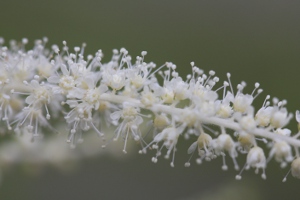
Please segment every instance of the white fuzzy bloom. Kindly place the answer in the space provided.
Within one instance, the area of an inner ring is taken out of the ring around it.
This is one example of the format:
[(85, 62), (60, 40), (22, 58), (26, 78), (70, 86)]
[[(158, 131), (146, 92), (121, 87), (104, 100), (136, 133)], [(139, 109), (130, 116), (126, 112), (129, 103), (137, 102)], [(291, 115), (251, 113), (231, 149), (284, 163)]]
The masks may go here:
[(240, 93), (238, 94), (234, 97), (233, 104), (233, 108), (235, 111), (243, 113), (247, 112), (253, 101), (253, 96), (246, 94), (247, 95), (243, 94)]
[(242, 178), (241, 174), (245, 168), (248, 169), (251, 167), (256, 168), (255, 173), (258, 173), (260, 168), (261, 168), (263, 172), (262, 172), (261, 176), (263, 179), (267, 179), (266, 178), (265, 170), (267, 162), (263, 149), (257, 146), (255, 146), (251, 148), (247, 155), (247, 158), (245, 167), (241, 170), (240, 174), (236, 176), (236, 179), (239, 180)]
[(251, 148), (247, 156), (247, 165), (251, 167), (258, 168), (262, 168), (262, 169), (266, 168), (266, 158), (262, 148), (256, 146), (252, 148)]
[[(83, 82), (86, 86), (85, 87), (85, 91), (83, 95), (82, 100), (87, 103), (94, 107), (94, 109), (98, 109), (100, 105), (100, 99), (101, 95), (107, 91), (108, 89), (108, 87), (106, 85), (102, 84), (101, 85), (97, 87), (92, 79), (88, 79)], [(79, 98), (79, 100), (81, 96), (80, 96), (76, 98)]]
[(49, 104), (52, 98), (53, 98), (53, 94), (51, 90), (51, 87), (43, 84), (41, 86), (38, 81), (34, 80), (32, 80), (29, 84), (29, 86), (32, 92), (25, 100), (26, 103), (30, 105), (34, 105), (38, 107), (39, 107), (44, 104)]
[(126, 82), (126, 73), (124, 71), (120, 70), (116, 70), (109, 68), (108, 68), (104, 71), (103, 72), (103, 77), (102, 75), (103, 81), (104, 83), (115, 90), (119, 90), (123, 88), (125, 86)]
[(215, 140), (214, 141), (213, 145), (215, 150), (218, 152), (224, 151), (224, 150), (228, 152), (230, 156), (234, 158), (238, 155), (235, 148), (237, 148), (236, 147), (235, 143), (230, 135), (226, 134), (220, 134), (218, 138)]
[(272, 126), (276, 128), (281, 128), (285, 126), (290, 120), (292, 118), (292, 114), (289, 114), (286, 109), (281, 109), (279, 110), (278, 110), (274, 112), (273, 112), (270, 123), (271, 123)]
[(157, 134), (153, 140), (153, 141), (158, 142), (163, 141), (163, 145), (168, 149), (172, 149), (177, 143), (178, 138), (180, 133), (174, 128), (165, 128), (161, 133)]
[[(212, 147), (211, 149), (213, 142), (212, 138), (209, 134), (203, 133), (201, 133), (197, 140), (193, 143), (192, 144), (188, 149), (188, 154), (189, 154), (193, 153), (197, 148), (200, 157), (204, 156), (206, 159), (210, 159), (212, 156)], [(204, 155), (202, 155), (202, 148), (204, 151)]]
[(245, 115), (247, 116), (243, 116), (240, 120), (240, 124), (243, 129), (247, 131), (250, 131), (256, 128), (256, 124), (255, 120), (252, 115)]
[(274, 155), (277, 162), (291, 162), (293, 159), (292, 153), (292, 149), (290, 145), (283, 141), (278, 141), (280, 142), (276, 142), (270, 152), (270, 156), (272, 156)]
[(264, 107), (262, 108), (256, 113), (255, 118), (256, 121), (259, 126), (264, 127), (268, 126), (270, 123), (273, 110), (273, 107)]
[(170, 124), (170, 120), (169, 119), (166, 115), (162, 114), (155, 116), (155, 118), (153, 122), (153, 126), (156, 128), (161, 130), (165, 128)]
[(147, 107), (151, 106), (159, 101), (158, 100), (158, 99), (156, 95), (151, 91), (150, 90), (148, 87), (144, 87), (144, 90), (141, 95), (141, 103), (145, 105)]

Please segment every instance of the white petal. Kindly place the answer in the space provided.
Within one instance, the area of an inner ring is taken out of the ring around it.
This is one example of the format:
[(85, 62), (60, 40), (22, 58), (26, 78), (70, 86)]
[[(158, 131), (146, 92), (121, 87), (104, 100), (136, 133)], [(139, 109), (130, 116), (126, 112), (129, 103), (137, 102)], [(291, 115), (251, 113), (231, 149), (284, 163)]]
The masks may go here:
[(67, 100), (67, 102), (66, 103), (72, 108), (76, 107), (78, 104), (79, 103), (75, 100)]
[(28, 104), (32, 104), (34, 101), (34, 97), (35, 96), (31, 95), (29, 96), (25, 99), (25, 102)]
[(38, 81), (36, 80), (31, 80), (30, 85), (34, 88), (38, 88), (40, 86)]
[(69, 75), (69, 71), (67, 69), (66, 65), (62, 64), (61, 66), (61, 70), (64, 76), (65, 75)]
[(89, 89), (93, 89), (95, 87), (94, 80), (91, 78), (87, 78), (86, 80), (85, 78), (85, 83), (86, 83)]
[(164, 135), (162, 131), (161, 133), (158, 134), (154, 137), (153, 141), (158, 142), (160, 142), (163, 138)]
[(117, 111), (113, 113), (112, 112), (110, 116), (112, 120), (119, 120), (119, 119), (121, 115), (121, 111)]
[(56, 76), (51, 76), (46, 80), (50, 83), (59, 83), (60, 79), (60, 77)]
[(108, 89), (107, 85), (101, 84), (98, 89), (100, 93), (100, 94), (105, 93)]
[(197, 145), (197, 141), (193, 143), (191, 143), (193, 144), (189, 147), (187, 153), (188, 151), (188, 155), (189, 154), (193, 153), (196, 149)]

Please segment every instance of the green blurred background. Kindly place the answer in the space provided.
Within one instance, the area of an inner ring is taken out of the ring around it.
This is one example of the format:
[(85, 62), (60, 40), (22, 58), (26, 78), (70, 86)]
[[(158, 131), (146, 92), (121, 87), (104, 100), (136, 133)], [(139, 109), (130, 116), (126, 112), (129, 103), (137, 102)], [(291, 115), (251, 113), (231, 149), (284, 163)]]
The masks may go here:
[[(216, 71), (222, 81), (226, 78), (226, 72), (231, 72), (234, 85), (245, 79), (248, 84), (247, 91), (251, 92), (255, 82), (260, 82), (265, 92), (256, 101), (259, 107), (267, 94), (288, 100), (288, 109), (292, 112), (300, 108), (299, 102), (300, 44), (300, 1), (256, 0), (247, 1), (241, 0), (197, 0), (193, 1), (173, 0), (111, 0), (107, 1), (87, 0), (83, 1), (77, 0), (0, 0), (0, 35), (7, 40), (27, 37), (30, 41), (47, 36), (50, 44), (56, 43), (60, 45), (63, 40), (67, 41), (70, 47), (79, 46), (83, 41), (87, 43), (86, 53), (92, 54), (101, 47), (107, 62), (110, 58), (112, 49), (124, 47), (128, 49), (130, 54), (134, 57), (144, 50), (148, 50), (147, 61), (152, 61), (160, 65), (167, 61), (171, 61), (176, 64), (182, 76), (190, 72), (189, 62), (193, 61), (207, 72), (212, 69)], [(231, 170), (224, 173), (221, 169), (221, 159), (203, 163), (200, 167), (193, 163), (190, 168), (184, 168), (183, 164), (188, 158), (185, 148), (193, 141), (188, 141), (186, 145), (179, 146), (176, 158), (175, 168), (171, 168), (168, 161), (161, 159), (155, 165), (149, 160), (153, 152), (145, 156), (139, 156), (136, 149), (123, 156), (121, 149), (119, 153), (124, 160), (116, 157), (104, 156), (82, 160), (79, 167), (69, 172), (57, 170), (51, 167), (45, 167), (36, 174), (34, 166), (25, 166), (19, 165), (8, 171), (2, 173), (3, 180), (0, 189), (0, 199), (6, 200), (15, 199), (29, 200), (38, 199), (74, 199), (231, 199), (299, 199), (299, 192), (300, 181), (289, 176), (288, 180), (284, 185), (281, 181), (288, 169), (282, 170), (276, 162), (270, 163), (267, 169), (267, 181), (263, 180), (251, 170), (244, 173), (243, 179), (239, 182), (234, 179), (236, 172), (232, 168), (231, 160), (227, 159)], [(296, 124), (294, 119), (289, 128), (296, 132)], [(245, 161), (241, 158), (240, 163)]]

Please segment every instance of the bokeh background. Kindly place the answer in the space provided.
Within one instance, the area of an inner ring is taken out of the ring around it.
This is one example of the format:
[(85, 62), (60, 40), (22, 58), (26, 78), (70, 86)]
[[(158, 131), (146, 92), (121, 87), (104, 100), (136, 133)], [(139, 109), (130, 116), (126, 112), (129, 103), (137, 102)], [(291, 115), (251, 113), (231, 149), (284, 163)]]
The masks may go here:
[[(300, 1), (281, 0), (219, 0), (211, 1), (193, 0), (111, 0), (107, 1), (93, 0), (0, 0), (0, 35), (7, 40), (27, 37), (30, 41), (47, 36), (50, 44), (56, 43), (60, 45), (63, 40), (67, 41), (70, 47), (79, 46), (84, 42), (88, 43), (86, 53), (91, 54), (102, 48), (108, 62), (113, 48), (126, 47), (134, 58), (144, 50), (148, 50), (147, 61), (152, 61), (160, 65), (167, 61), (171, 61), (176, 64), (182, 76), (190, 72), (189, 62), (193, 61), (207, 72), (213, 68), (223, 81), (227, 72), (232, 72), (232, 81), (235, 85), (244, 79), (248, 85), (248, 92), (252, 91), (255, 82), (260, 82), (264, 92), (256, 101), (259, 107), (267, 94), (288, 100), (288, 109), (292, 112), (300, 108), (299, 102), (300, 44)], [(8, 170), (2, 171), (2, 182), (0, 188), (0, 199), (6, 200), (17, 199), (27, 200), (40, 199), (48, 200), (57, 199), (165, 199), (244, 199), (298, 199), (300, 182), (290, 176), (284, 185), (281, 181), (288, 169), (282, 170), (276, 162), (270, 163), (267, 169), (267, 181), (263, 180), (252, 171), (246, 171), (241, 181), (235, 181), (234, 177), (237, 172), (232, 169), (231, 160), (227, 159), (231, 170), (225, 172), (221, 170), (221, 159), (203, 163), (200, 167), (193, 162), (191, 168), (184, 168), (183, 164), (189, 158), (185, 151), (192, 141), (188, 141), (185, 145), (180, 145), (177, 152), (175, 168), (171, 168), (168, 161), (161, 159), (154, 165), (150, 160), (151, 155), (139, 156), (136, 149), (132, 149), (127, 156), (122, 154), (121, 147), (118, 155), (103, 154), (84, 159), (71, 170), (60, 170), (47, 165), (42, 168), (30, 164), (13, 166)], [(296, 132), (296, 123), (293, 119), (290, 128)], [(240, 165), (245, 161), (241, 158)]]

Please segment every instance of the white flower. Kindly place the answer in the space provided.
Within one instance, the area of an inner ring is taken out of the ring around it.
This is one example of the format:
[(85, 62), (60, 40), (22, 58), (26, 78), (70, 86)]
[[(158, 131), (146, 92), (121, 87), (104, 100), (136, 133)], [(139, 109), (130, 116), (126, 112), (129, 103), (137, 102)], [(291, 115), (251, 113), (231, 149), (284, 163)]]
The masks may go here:
[(128, 69), (126, 75), (128, 80), (130, 80), (129, 84), (135, 88), (135, 89), (139, 89), (149, 84), (148, 76), (150, 71), (148, 70), (151, 70), (153, 66), (153, 63), (148, 63), (150, 64), (145, 63), (141, 63), (140, 57), (136, 58), (138, 59), (136, 65), (135, 65)]
[(40, 136), (40, 134), (39, 130), (40, 126), (49, 127), (47, 128), (53, 129), (46, 119), (42, 113), (41, 109), (37, 109), (34, 107), (24, 107), (22, 111), (15, 116), (15, 121), (16, 125), (15, 132), (17, 132), (21, 131), (20, 128), (22, 128), (22, 130), (28, 132), (31, 134), (32, 134), (32, 139), (34, 139), (36, 137)]
[(191, 97), (195, 102), (196, 103), (201, 103), (201, 101), (214, 101), (218, 98), (218, 94), (214, 91), (205, 87), (199, 83), (198, 82), (195, 84), (190, 84), (190, 88), (192, 95), (191, 93)]
[(247, 158), (247, 167), (252, 167), (257, 169), (262, 168), (263, 171), (262, 176), (263, 179), (266, 179), (265, 171), (266, 165), (266, 158), (262, 148), (255, 146), (256, 147), (252, 147), (248, 153)]
[(259, 168), (265, 168), (266, 166), (266, 159), (263, 151), (261, 147), (256, 146), (252, 148), (251, 148), (247, 156), (247, 165), (248, 165), (252, 167)]
[(76, 84), (74, 77), (70, 75), (70, 73), (67, 69), (67, 68), (63, 63), (60, 67), (61, 71), (62, 71), (62, 75), (58, 75), (58, 74), (53, 75), (48, 78), (47, 79), (48, 82), (53, 84), (52, 89), (53, 89), (53, 93), (58, 93), (67, 94), (68, 90), (70, 90), (74, 88)]
[(255, 116), (255, 118), (256, 122), (259, 126), (264, 127), (268, 126), (270, 123), (273, 110), (273, 107), (261, 107), (263, 108), (259, 109)]
[(273, 127), (277, 128), (281, 128), (285, 126), (290, 120), (292, 118), (292, 114), (289, 114), (287, 110), (284, 108), (277, 110), (273, 112), (270, 123)]
[(154, 104), (158, 102), (158, 99), (156, 95), (151, 91), (150, 90), (148, 86), (146, 86), (141, 94), (141, 103), (147, 107), (150, 107)]
[(249, 131), (250, 132), (256, 128), (256, 123), (253, 116), (250, 114), (247, 115), (242, 117), (239, 122), (241, 126), (245, 131)]
[[(34, 60), (30, 54), (31, 53), (23, 53), (19, 52), (19, 59), (13, 58), (13, 61), (9, 67), (10, 67), (10, 69), (13, 73), (11, 78), (20, 82), (21, 82), (24, 80), (31, 80), (34, 75), (34, 65), (31, 64), (35, 61)], [(14, 63), (15, 62), (17, 63)]]
[(178, 100), (182, 100), (186, 99), (189, 95), (189, 92), (188, 87), (190, 86), (179, 77), (175, 77), (177, 78), (173, 78), (170, 82), (173, 86), (175, 95), (175, 99)]
[[(161, 149), (164, 147), (166, 147), (167, 151), (165, 158), (169, 159), (168, 158), (173, 150), (173, 154), (171, 164), (170, 162), (171, 167), (174, 167), (174, 163), (176, 147), (177, 142), (180, 135), (183, 131), (184, 130), (186, 125), (184, 124), (182, 124), (182, 125), (176, 128), (177, 127), (172, 126), (163, 130), (163, 131), (157, 134), (154, 138), (152, 142), (147, 145), (144, 149), (144, 150), (150, 146), (154, 143), (157, 143), (151, 147), (158, 150), (156, 154), (156, 157), (153, 157), (152, 160), (155, 164), (157, 161), (157, 157), (161, 155)], [(162, 147), (158, 149), (158, 148), (157, 144), (161, 142), (163, 142), (163, 143)]]
[(44, 104), (49, 104), (53, 96), (50, 86), (44, 84), (40, 84), (37, 80), (32, 80), (28, 85), (30, 88), (32, 93), (26, 98), (25, 102), (30, 105), (37, 106), (35, 107), (40, 107)]
[(162, 130), (167, 127), (170, 123), (170, 121), (168, 117), (164, 114), (159, 114), (161, 115), (156, 115), (153, 122), (153, 125), (156, 129), (161, 130)]
[(65, 117), (65, 118), (67, 122), (72, 128), (71, 127), (71, 132), (73, 132), (75, 134), (77, 128), (78, 128), (85, 131), (89, 130), (90, 127), (88, 123), (89, 122), (92, 120), (92, 106), (89, 106), (91, 105), (84, 103), (80, 103), (80, 105), (77, 101), (73, 100), (69, 100), (66, 102), (72, 109)]
[(13, 118), (14, 112), (20, 110), (22, 105), (22, 101), (21, 101), (17, 98), (11, 98), (11, 96), (7, 94), (6, 94), (2, 91), (1, 90), (0, 97), (0, 120), (5, 121), (7, 126), (8, 130), (11, 130), (10, 119)]
[(201, 113), (204, 115), (209, 116), (213, 116), (215, 115), (217, 111), (216, 110), (216, 106), (214, 102), (212, 101), (205, 101), (205, 103), (204, 101), (200, 107)]
[(4, 85), (9, 83), (10, 79), (9, 78), (9, 74), (8, 70), (3, 67), (5, 66), (0, 66), (0, 86)]
[(122, 70), (116, 70), (112, 68), (108, 65), (104, 71), (103, 70), (102, 80), (103, 78), (103, 83), (107, 84), (107, 86), (108, 86), (115, 90), (119, 90), (123, 88), (125, 86), (126, 82), (126, 73)]
[(47, 77), (47, 78), (51, 76), (51, 74), (52, 76), (55, 70), (55, 68), (49, 61), (49, 59), (43, 56), (39, 56), (41, 57), (38, 60), (37, 67), (36, 65), (37, 70), (37, 74), (41, 77)]
[[(108, 90), (108, 88), (106, 85), (102, 84), (100, 86), (96, 87), (95, 81), (92, 79), (87, 79), (82, 82), (86, 84), (86, 85), (82, 99), (85, 102), (91, 105), (96, 110), (99, 108), (100, 104), (100, 96)], [(80, 100), (81, 97), (81, 95), (76, 98), (79, 98)]]
[(266, 159), (263, 149), (257, 146), (255, 146), (251, 148), (247, 155), (247, 157), (246, 164), (238, 175), (236, 175), (236, 180), (240, 180), (242, 177), (241, 175), (244, 170), (244, 169), (248, 169), (251, 167), (256, 168), (255, 173), (257, 174), (260, 167), (262, 170), (261, 178), (266, 179), (265, 169), (266, 167), (267, 162)]
[(108, 85), (114, 89), (118, 90), (122, 88), (125, 84), (125, 77), (124, 73), (122, 73), (118, 72), (118, 73), (112, 75), (109, 81)]
[(222, 99), (224, 100), (216, 100), (215, 102), (217, 113), (216, 113), (219, 117), (224, 118), (228, 118), (232, 116), (233, 111), (232, 106), (230, 106), (231, 93), (229, 91), (226, 96)]
[(175, 95), (173, 90), (170, 89), (165, 87), (164, 89), (163, 87), (163, 95), (162, 93), (161, 97), (163, 101), (164, 102), (168, 104), (169, 104), (173, 103)]
[(286, 166), (286, 162), (291, 162), (293, 159), (292, 153), (292, 149), (290, 145), (283, 141), (277, 141), (279, 142), (275, 142), (269, 154), (269, 160), (274, 156), (277, 162), (280, 162), (282, 167), (284, 167)]
[(216, 152), (220, 152), (219, 153), (224, 150), (228, 152), (230, 156), (235, 158), (238, 155), (235, 148), (236, 147), (235, 143), (231, 137), (230, 135), (226, 134), (220, 134), (217, 139), (215, 139), (213, 144), (216, 151)]
[(246, 131), (242, 131), (238, 133), (238, 141), (240, 145), (243, 149), (240, 150), (245, 150), (247, 153), (251, 148), (252, 146), (256, 144), (255, 138), (254, 135), (244, 132)]
[(181, 77), (174, 77), (169, 81), (165, 80), (164, 83), (162, 94), (162, 98), (165, 103), (173, 103), (174, 100), (182, 100), (186, 99), (189, 95), (189, 91), (188, 89), (189, 85), (185, 82), (183, 81)]
[[(238, 171), (239, 167), (235, 158), (239, 155), (238, 154), (236, 150), (236, 145), (231, 136), (225, 133), (223, 133), (219, 135), (218, 138), (213, 140), (213, 147), (216, 153), (222, 155), (224, 158), (225, 154), (222, 152), (226, 150), (232, 159), (234, 164), (234, 168)], [(223, 164), (222, 168), (223, 170), (227, 170), (227, 166), (225, 162), (225, 159), (223, 159)]]
[[(194, 153), (196, 149), (198, 149), (198, 153), (200, 157), (198, 162), (201, 162), (204, 157), (207, 160), (211, 160), (214, 156), (211, 149), (212, 145), (212, 137), (208, 134), (205, 133), (201, 133), (198, 138), (188, 149), (188, 154), (190, 154)], [(188, 167), (190, 166), (190, 162), (189, 161), (185, 163), (185, 166)], [(204, 153), (203, 151), (202, 149), (204, 149)], [(191, 157), (190, 158), (191, 160)]]
[(127, 153), (126, 149), (128, 137), (130, 132), (135, 141), (139, 141), (141, 138), (141, 134), (139, 130), (139, 127), (143, 120), (140, 113), (139, 114), (140, 110), (125, 102), (124, 104), (123, 102), (123, 109), (119, 111), (116, 111), (109, 116), (117, 123), (121, 117), (123, 121), (119, 124), (118, 128), (115, 131), (116, 136), (114, 138), (115, 142), (121, 136), (124, 140), (124, 144), (123, 153)]
[(248, 112), (249, 108), (250, 108), (253, 101), (253, 97), (252, 95), (239, 93), (235, 96), (233, 102), (232, 100), (233, 104), (233, 109), (238, 112), (244, 113)]

